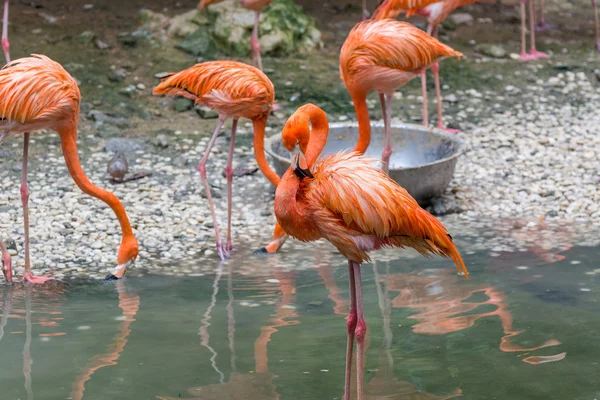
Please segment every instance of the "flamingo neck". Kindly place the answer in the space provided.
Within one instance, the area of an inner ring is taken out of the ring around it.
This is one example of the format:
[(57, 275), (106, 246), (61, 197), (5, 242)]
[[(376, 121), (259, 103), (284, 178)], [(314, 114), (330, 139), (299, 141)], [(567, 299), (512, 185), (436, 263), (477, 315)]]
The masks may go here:
[(305, 115), (308, 120), (311, 124), (310, 138), (305, 153), (306, 162), (309, 167), (314, 165), (325, 146), (328, 138), (329, 126), (325, 112), (316, 106), (308, 105), (304, 109), (306, 114)]
[(77, 146), (77, 122), (71, 122), (67, 128), (59, 131), (64, 158), (68, 169), (73, 179), (79, 188), (85, 193), (99, 199), (108, 205), (115, 213), (121, 227), (123, 239), (135, 239), (127, 215), (123, 206), (116, 196), (110, 192), (93, 185), (89, 180), (82, 169), (78, 155)]
[(359, 138), (357, 144), (353, 150), (362, 154), (366, 151), (370, 143), (371, 131), (370, 117), (366, 101), (366, 95), (362, 95), (353, 96), (353, 101), (357, 117), (358, 123)]
[(267, 117), (253, 120), (254, 136), (254, 152), (258, 167), (266, 178), (276, 187), (280, 184), (280, 178), (270, 167), (266, 159), (264, 145), (265, 129), (266, 127)]

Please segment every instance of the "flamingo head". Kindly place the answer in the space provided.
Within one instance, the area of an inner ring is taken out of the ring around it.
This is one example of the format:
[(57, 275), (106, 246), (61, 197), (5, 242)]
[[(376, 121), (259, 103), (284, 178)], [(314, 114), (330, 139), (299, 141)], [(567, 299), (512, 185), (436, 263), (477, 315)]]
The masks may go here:
[(119, 251), (118, 256), (118, 264), (115, 268), (112, 274), (109, 274), (104, 280), (114, 280), (122, 278), (125, 274), (128, 268), (134, 264), (137, 258), (138, 254), (138, 243), (136, 238), (132, 235), (123, 238)]

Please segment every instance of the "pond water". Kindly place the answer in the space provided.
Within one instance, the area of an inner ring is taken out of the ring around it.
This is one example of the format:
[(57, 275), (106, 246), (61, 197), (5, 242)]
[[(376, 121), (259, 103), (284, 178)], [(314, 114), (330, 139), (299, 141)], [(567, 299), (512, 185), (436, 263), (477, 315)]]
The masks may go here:
[[(265, 262), (263, 272), (241, 275), (234, 261), (216, 267), (215, 273), (197, 277), (132, 276), (116, 283), (76, 282), (47, 287), (0, 286), (0, 389), (2, 399), (340, 399), (342, 395), (346, 338), (347, 273), (345, 264), (322, 264), (303, 270), (276, 268)], [(442, 399), (462, 395), (466, 399), (600, 399), (600, 319), (598, 315), (600, 273), (597, 247), (575, 247), (552, 257), (527, 252), (503, 253), (491, 258), (487, 253), (474, 253), (465, 257), (472, 279), (460, 278), (447, 260), (418, 258), (379, 262), (363, 265), (365, 309), (368, 325), (365, 399)]]

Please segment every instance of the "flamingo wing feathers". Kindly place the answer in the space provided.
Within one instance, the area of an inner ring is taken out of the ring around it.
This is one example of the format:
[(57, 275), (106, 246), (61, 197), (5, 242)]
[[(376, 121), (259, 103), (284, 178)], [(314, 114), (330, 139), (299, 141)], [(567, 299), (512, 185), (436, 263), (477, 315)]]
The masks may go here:
[(357, 24), (351, 31), (342, 48), (340, 58), (340, 72), (344, 82), (367, 79), (371, 70), (370, 67), (382, 67), (393, 70), (406, 71), (418, 71), (431, 65), (444, 58), (453, 56), (462, 57), (461, 53), (440, 42), (425, 32), (408, 23), (389, 19), (379, 20), (380, 21), (367, 20)]
[(216, 111), (227, 116), (243, 116), (251, 119), (268, 114), (271, 110), (274, 103), (274, 88), (272, 83), (264, 73), (256, 68), (243, 63), (232, 61), (214, 61), (197, 64), (185, 70), (165, 77), (153, 90), (153, 95), (166, 95), (183, 96), (214, 109)]
[(338, 224), (343, 224), (348, 231), (354, 231), (356, 235), (376, 236), (381, 246), (413, 247), (423, 255), (436, 254), (453, 259), (459, 271), (466, 273), (466, 268), (447, 231), (441, 222), (422, 208), (418, 204), (407, 191), (392, 180), (379, 168), (375, 164), (377, 160), (364, 157), (356, 153), (346, 153), (342, 152), (326, 158), (315, 165), (313, 173), (315, 177), (309, 184), (310, 197), (315, 207), (325, 209), (338, 218)]
[(65, 69), (58, 63), (43, 55), (34, 54), (30, 57), (21, 58), (6, 64), (0, 71), (0, 115), (3, 120), (24, 124), (51, 118), (59, 120), (66, 117), (79, 110), (80, 93), (77, 83)]
[(429, 5), (438, 2), (445, 1), (443, 0), (385, 0), (377, 7), (371, 19), (378, 20), (390, 18), (395, 18), (403, 12), (406, 12), (407, 18), (414, 14), (418, 10), (424, 8)]

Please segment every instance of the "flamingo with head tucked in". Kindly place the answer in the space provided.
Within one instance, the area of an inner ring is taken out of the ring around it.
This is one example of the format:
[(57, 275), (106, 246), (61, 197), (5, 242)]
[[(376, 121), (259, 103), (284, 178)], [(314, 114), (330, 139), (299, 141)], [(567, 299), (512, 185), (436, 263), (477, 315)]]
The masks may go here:
[(30, 257), (29, 234), (29, 217), (28, 206), (29, 192), (27, 182), (28, 155), (30, 132), (41, 129), (55, 130), (60, 136), (63, 153), (68, 169), (75, 182), (82, 191), (105, 202), (115, 213), (122, 229), (122, 240), (118, 254), (117, 267), (106, 279), (117, 279), (122, 277), (129, 266), (133, 264), (138, 255), (138, 243), (133, 233), (125, 210), (118, 198), (111, 193), (93, 185), (86, 176), (81, 166), (77, 151), (77, 131), (80, 106), (80, 93), (77, 83), (60, 64), (43, 55), (35, 55), (10, 62), (0, 70), (0, 98), (4, 99), (0, 107), (0, 143), (11, 134), (22, 135), (24, 139), (23, 162), (21, 181), (21, 195), (24, 213), (25, 249), (25, 267), (24, 280), (33, 283), (43, 283), (52, 278), (38, 277), (32, 275)]
[(371, 133), (370, 120), (366, 99), (369, 92), (375, 89), (379, 94), (385, 125), (385, 145), (382, 157), (384, 170), (388, 172), (390, 156), (392, 152), (390, 135), (391, 103), (392, 95), (394, 91), (422, 73), (425, 69), (446, 57), (461, 57), (462, 54), (443, 44), (425, 32), (408, 23), (396, 21), (392, 19), (368, 20), (358, 23), (351, 31), (343, 45), (340, 56), (340, 75), (353, 101), (359, 125), (359, 139), (354, 151), (364, 153), (369, 146)]
[(325, 113), (315, 105), (308, 104), (301, 107), (289, 118), (282, 132), (282, 138), (285, 148), (292, 152), (292, 164), (277, 187), (275, 199), (275, 214), (278, 222), (288, 234), (304, 242), (326, 239), (336, 247), (348, 260), (351, 307), (347, 322), (348, 336), (346, 359), (345, 400), (349, 399), (351, 360), (355, 335), (357, 346), (357, 388), (359, 400), (363, 399), (363, 346), (367, 327), (364, 317), (361, 286), (360, 264), (369, 260), (368, 252), (386, 247), (411, 247), (425, 256), (436, 254), (453, 260), (461, 273), (468, 275), (464, 263), (445, 227), (434, 217), (419, 206), (409, 193), (373, 164), (376, 160), (362, 157), (355, 152), (335, 154), (317, 161), (326, 144), (329, 127)]

